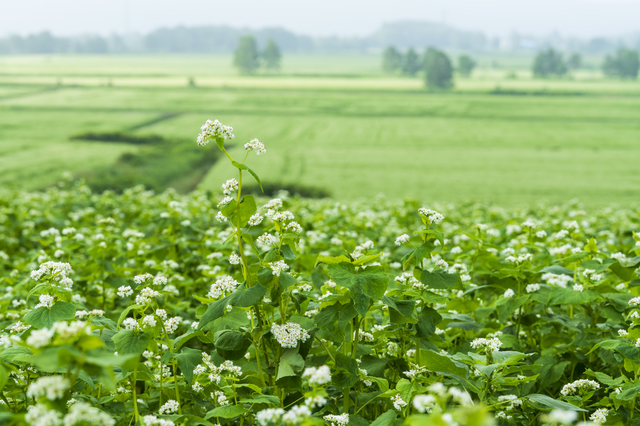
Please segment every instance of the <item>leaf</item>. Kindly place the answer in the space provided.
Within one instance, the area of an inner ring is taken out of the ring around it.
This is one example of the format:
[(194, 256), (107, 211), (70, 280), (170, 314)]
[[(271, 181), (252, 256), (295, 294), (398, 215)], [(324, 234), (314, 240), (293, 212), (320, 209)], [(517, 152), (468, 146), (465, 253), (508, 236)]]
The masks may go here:
[(248, 307), (252, 306), (261, 301), (267, 290), (263, 285), (257, 283), (251, 287), (240, 289), (233, 293), (231, 300), (229, 304), (233, 306), (242, 307)]
[(214, 344), (219, 354), (226, 359), (231, 360), (236, 360), (241, 358), (245, 355), (246, 351), (253, 341), (245, 333), (235, 330), (222, 330), (215, 333), (214, 338)]
[(525, 295), (517, 298), (511, 298), (503, 299), (504, 302), (498, 305), (497, 306), (498, 321), (504, 322), (519, 308), (526, 303), (529, 299), (529, 295)]
[(252, 175), (258, 184), (262, 192), (264, 193), (263, 187), (261, 182), (258, 176), (251, 168), (247, 167), (247, 171)]
[(343, 262), (347, 262), (350, 263), (350, 259), (343, 255), (341, 255), (336, 257), (320, 255), (317, 258), (315, 265), (316, 266), (321, 263), (324, 263), (329, 265), (332, 264), (338, 264)]
[(352, 303), (345, 305), (343, 305), (338, 302), (323, 309), (313, 318), (316, 326), (333, 332), (337, 328), (343, 334), (347, 326), (351, 320), (357, 316), (357, 312)]
[(377, 301), (381, 299), (388, 286), (388, 275), (378, 266), (370, 266), (365, 269), (356, 270), (356, 267), (350, 263), (342, 262), (343, 263), (331, 264), (328, 266), (329, 274), (336, 284), (347, 288), (350, 290), (356, 310), (362, 317), (365, 317), (372, 300)]
[(592, 290), (582, 291), (576, 291), (571, 288), (556, 287), (551, 290), (549, 301), (549, 305), (578, 304), (589, 303), (599, 298), (600, 294), (597, 292)]
[(281, 286), (282, 286), (283, 290), (289, 287), (298, 283), (297, 279), (293, 277), (293, 276), (286, 272), (281, 272), (279, 280)]
[(218, 407), (210, 411), (205, 415), (205, 419), (209, 419), (215, 417), (229, 419), (237, 417), (245, 413), (246, 409), (241, 405), (227, 405)]
[(190, 348), (186, 348), (179, 354), (169, 352), (165, 352), (162, 358), (162, 362), (166, 364), (171, 358), (176, 359), (179, 368), (187, 380), (189, 384), (192, 384), (193, 378), (193, 371), (197, 365), (202, 362), (202, 352), (198, 350)]
[(616, 395), (616, 399), (623, 401), (629, 401), (635, 398), (640, 392), (640, 386), (636, 386), (629, 389), (627, 389)]
[(251, 397), (243, 398), (238, 401), (241, 404), (245, 403), (258, 404), (267, 404), (274, 407), (280, 405), (280, 400), (277, 396), (271, 395), (254, 394)]
[(335, 355), (336, 366), (336, 370), (334, 374), (332, 374), (332, 381), (335, 386), (340, 389), (348, 388), (354, 385), (359, 379), (358, 363), (355, 360), (339, 352)]
[(296, 258), (296, 255), (288, 244), (283, 244), (281, 248), (281, 252), (283, 256), (286, 260), (292, 260)]
[(50, 328), (55, 322), (74, 319), (76, 310), (74, 303), (57, 301), (51, 308), (40, 307), (26, 314), (23, 319), (28, 324), (38, 329), (46, 328)]
[(459, 279), (458, 274), (450, 274), (442, 271), (430, 272), (426, 270), (423, 270), (420, 276), (420, 281), (427, 286), (434, 289), (448, 289), (454, 287), (458, 283)]
[(547, 408), (552, 409), (566, 410), (577, 411), (587, 411), (566, 402), (554, 399), (546, 395), (540, 394), (531, 394), (526, 396), (529, 400), (537, 403)]
[(370, 426), (392, 426), (397, 417), (397, 414), (395, 410), (391, 409), (390, 409), (378, 417)]
[(592, 253), (597, 253), (598, 251), (597, 243), (596, 242), (594, 238), (592, 237), (585, 246), (583, 250), (588, 251)]
[(241, 200), (238, 209), (238, 213), (240, 220), (240, 228), (247, 226), (249, 220), (254, 213), (256, 213), (257, 209), (256, 203), (254, 197), (250, 195), (244, 195)]
[(141, 334), (135, 332), (137, 330), (123, 329), (113, 336), (112, 339), (116, 346), (116, 349), (119, 354), (135, 354), (139, 355), (145, 351), (152, 337), (152, 332), (150, 331)]
[(230, 300), (233, 295), (230, 295), (208, 305), (206, 310), (200, 319), (198, 330), (200, 330), (209, 323), (213, 321), (223, 315)]
[(552, 273), (558, 275), (567, 275), (571, 277), (575, 276), (574, 275), (574, 271), (564, 267), (557, 265), (553, 265), (548, 267), (543, 268), (540, 272), (547, 273)]
[(231, 164), (237, 168), (241, 170), (247, 170), (247, 166), (241, 163), (239, 163), (235, 161), (231, 161)]
[(287, 349), (283, 354), (280, 360), (278, 368), (278, 374), (276, 380), (289, 376), (294, 376), (301, 372), (305, 365), (304, 359), (302, 357), (297, 351), (297, 349)]
[(435, 310), (431, 308), (424, 306), (418, 316), (418, 321), (416, 325), (416, 333), (417, 337), (424, 338), (430, 337), (435, 333), (436, 325), (442, 321), (442, 316)]
[(387, 365), (391, 360), (382, 358), (375, 357), (370, 355), (364, 355), (361, 359), (362, 362), (360, 363), (359, 367), (367, 371), (368, 375), (371, 376), (384, 377), (384, 371)]
[(628, 282), (633, 280), (638, 279), (638, 275), (636, 273), (636, 267), (623, 267), (620, 262), (616, 262), (609, 265), (609, 269), (625, 282)]
[(421, 351), (421, 360), (428, 369), (455, 378), (459, 381), (467, 377), (467, 369), (445, 355), (442, 355), (431, 350)]
[(220, 137), (217, 137), (216, 139), (216, 143), (219, 149), (224, 152), (224, 138)]

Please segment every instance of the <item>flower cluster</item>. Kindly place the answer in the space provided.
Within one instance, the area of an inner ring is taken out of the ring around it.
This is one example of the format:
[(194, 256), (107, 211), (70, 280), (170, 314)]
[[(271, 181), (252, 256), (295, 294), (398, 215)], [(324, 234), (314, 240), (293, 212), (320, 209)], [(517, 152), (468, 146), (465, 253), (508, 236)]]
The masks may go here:
[(282, 325), (274, 323), (271, 328), (272, 333), (280, 345), (284, 348), (295, 348), (299, 342), (305, 342), (310, 336), (307, 331), (302, 328), (299, 323), (292, 322), (288, 322)]
[(201, 127), (201, 132), (197, 138), (197, 143), (203, 146), (207, 145), (211, 139), (220, 138), (227, 140), (234, 138), (233, 129), (232, 127), (221, 124), (218, 120), (207, 120)]

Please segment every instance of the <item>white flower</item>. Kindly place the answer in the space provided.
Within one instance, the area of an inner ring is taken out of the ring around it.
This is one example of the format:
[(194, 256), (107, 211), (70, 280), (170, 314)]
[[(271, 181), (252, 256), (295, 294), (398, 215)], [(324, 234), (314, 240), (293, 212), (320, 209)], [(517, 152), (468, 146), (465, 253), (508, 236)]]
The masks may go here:
[(127, 329), (136, 329), (138, 328), (138, 324), (136, 320), (133, 318), (126, 318), (122, 323), (123, 326)]
[(627, 330), (623, 329), (619, 329), (618, 332), (619, 336), (624, 337), (624, 336), (628, 336), (629, 334)]
[(609, 412), (609, 410), (605, 408), (601, 408), (597, 410), (588, 418), (596, 424), (600, 425), (605, 423)]
[(297, 425), (301, 423), (308, 418), (311, 414), (310, 408), (305, 405), (293, 406), (288, 412), (287, 412), (282, 416), (282, 420), (284, 424), (289, 425)]
[(162, 415), (163, 414), (171, 414), (177, 412), (179, 408), (179, 403), (175, 400), (168, 400), (163, 406), (159, 408), (158, 412)]
[(433, 406), (437, 403), (436, 398), (432, 395), (416, 395), (413, 400), (413, 405), (416, 410), (421, 413), (431, 413)]
[(247, 151), (255, 151), (257, 155), (261, 155), (265, 153), (266, 153), (266, 148), (265, 150), (264, 144), (257, 139), (252, 139), (250, 142), (245, 144), (244, 146)]
[(322, 385), (331, 382), (331, 375), (329, 367), (325, 365), (318, 367), (309, 367), (305, 369), (303, 373), (303, 377), (308, 378), (310, 385)]
[(502, 342), (497, 338), (492, 338), (488, 339), (484, 338), (475, 338), (471, 343), (471, 347), (475, 349), (479, 348), (484, 350), (489, 353), (496, 351), (502, 346)]
[(527, 293), (532, 293), (538, 291), (541, 287), (541, 285), (539, 284), (528, 284), (526, 288)]
[(503, 296), (506, 298), (510, 298), (514, 296), (515, 294), (515, 292), (511, 289), (507, 289), (504, 294)]
[(423, 207), (419, 209), (419, 213), (426, 218), (427, 218), (430, 224), (437, 224), (441, 222), (444, 218), (445, 217), (441, 214), (433, 210)]
[(93, 426), (114, 426), (116, 422), (112, 416), (92, 406), (85, 402), (76, 402), (71, 405), (69, 411), (64, 418), (64, 426), (70, 426), (91, 424)]
[(224, 183), (222, 185), (224, 195), (229, 195), (233, 192), (237, 191), (239, 187), (239, 182), (235, 179), (233, 178), (228, 180)]
[(197, 144), (204, 146), (208, 144), (209, 140), (217, 138), (221, 138), (225, 140), (233, 139), (236, 136), (232, 133), (234, 128), (222, 124), (217, 120), (207, 120), (201, 127), (201, 133), (197, 136)]
[(175, 426), (174, 422), (170, 420), (162, 419), (152, 415), (147, 415), (142, 418), (142, 424), (145, 426)]
[(535, 233), (536, 237), (540, 238), (544, 238), (547, 237), (547, 233), (543, 230), (541, 230)]
[(177, 329), (182, 320), (181, 319), (180, 317), (174, 317), (164, 321), (164, 326), (167, 333), (168, 334), (173, 334)]
[(289, 266), (282, 260), (280, 260), (276, 262), (268, 263), (269, 267), (272, 269), (273, 275), (278, 276), (280, 276), (281, 272), (285, 271), (289, 269)]
[(51, 339), (54, 335), (54, 332), (49, 329), (45, 328), (40, 330), (33, 330), (29, 336), (26, 341), (27, 344), (34, 347), (39, 348), (46, 346), (50, 343)]
[(39, 403), (28, 407), (25, 417), (27, 424), (37, 426), (59, 426), (62, 421), (62, 414), (55, 410), (51, 410), (45, 405)]
[(399, 411), (408, 404), (403, 400), (399, 394), (396, 395), (390, 398), (393, 404), (395, 409)]
[(52, 401), (63, 398), (65, 393), (70, 389), (71, 385), (68, 379), (62, 376), (47, 376), (38, 378), (35, 382), (30, 384), (26, 395), (31, 398), (45, 397), (49, 400)]
[(217, 204), (217, 208), (221, 208), (221, 207), (226, 205), (232, 201), (233, 201), (233, 198), (228, 196), (224, 196), (221, 201)]
[(228, 221), (228, 218), (221, 213), (223, 212), (218, 212), (215, 218), (216, 218), (217, 221), (223, 223)]
[(40, 303), (35, 306), (36, 309), (40, 307), (44, 307), (49, 309), (53, 306), (54, 298), (53, 296), (46, 294), (44, 294), (39, 296), (39, 301)]
[(631, 306), (640, 306), (640, 297), (637, 297), (630, 299), (628, 303)]
[(545, 416), (545, 421), (552, 424), (557, 423), (562, 425), (566, 425), (571, 424), (577, 419), (577, 412), (572, 410), (556, 410), (552, 410), (552, 411)]
[(271, 328), (272, 333), (280, 345), (284, 348), (295, 348), (298, 344), (298, 342), (304, 342), (310, 337), (306, 330), (302, 329), (299, 323), (289, 322), (281, 326), (280, 324), (274, 323)]
[(407, 234), (403, 234), (399, 236), (398, 236), (395, 241), (395, 244), (399, 246), (409, 241), (410, 239), (409, 235)]
[(242, 264), (242, 258), (236, 253), (232, 253), (229, 257), (229, 263), (233, 265), (238, 265)]
[(213, 284), (211, 286), (207, 296), (212, 299), (218, 299), (231, 293), (235, 291), (239, 284), (236, 280), (229, 276), (225, 276), (220, 278)]
[(584, 289), (585, 288), (581, 285), (576, 284), (576, 285), (573, 286), (573, 290), (578, 292), (582, 292)]
[(125, 297), (129, 296), (133, 294), (133, 291), (131, 287), (129, 286), (122, 286), (118, 288), (118, 290), (117, 295), (120, 297)]
[(282, 417), (285, 412), (282, 408), (270, 408), (262, 410), (256, 414), (256, 419), (258, 423), (262, 426), (274, 426), (279, 425)]
[(613, 259), (615, 259), (621, 262), (625, 260), (626, 260), (626, 256), (622, 253), (620, 252), (618, 252), (611, 255), (612, 260)]
[(570, 396), (580, 392), (581, 391), (591, 391), (596, 390), (601, 386), (598, 382), (591, 380), (585, 379), (581, 379), (575, 381), (572, 383), (564, 385), (560, 393), (564, 396)]
[(263, 221), (264, 217), (259, 213), (255, 213), (255, 214), (251, 216), (248, 222), (249, 225), (252, 226), (256, 226), (260, 224)]
[(146, 315), (143, 319), (142, 323), (143, 327), (154, 327), (157, 323), (154, 315)]
[(323, 416), (323, 419), (328, 422), (331, 423), (331, 426), (347, 426), (349, 422), (349, 414), (345, 413), (346, 414), (336, 415), (327, 415)]

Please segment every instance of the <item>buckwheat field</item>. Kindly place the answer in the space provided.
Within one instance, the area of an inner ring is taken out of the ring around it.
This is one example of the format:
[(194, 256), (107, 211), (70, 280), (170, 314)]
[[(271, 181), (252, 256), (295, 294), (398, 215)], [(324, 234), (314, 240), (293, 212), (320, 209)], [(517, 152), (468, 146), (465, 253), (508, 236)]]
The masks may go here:
[(43, 192), (0, 191), (0, 272), (4, 294), (1, 305), (0, 414), (3, 424), (60, 425), (332, 425), (499, 425), (633, 424), (639, 416), (635, 401), (640, 390), (640, 279), (636, 272), (640, 262), (640, 210), (610, 208), (586, 213), (571, 203), (552, 208), (504, 209), (475, 204), (423, 206), (414, 201), (341, 202), (295, 198), (283, 192), (273, 199), (242, 195), (243, 184), (263, 185), (251, 167), (270, 155), (258, 138), (246, 143), (241, 158), (231, 158), (225, 147), (235, 130), (216, 121), (207, 121), (196, 139), (202, 150), (221, 150), (230, 178), (215, 192), (197, 191), (185, 197), (170, 190), (158, 194), (136, 187), (118, 195), (112, 192), (94, 193), (82, 183), (69, 180)]

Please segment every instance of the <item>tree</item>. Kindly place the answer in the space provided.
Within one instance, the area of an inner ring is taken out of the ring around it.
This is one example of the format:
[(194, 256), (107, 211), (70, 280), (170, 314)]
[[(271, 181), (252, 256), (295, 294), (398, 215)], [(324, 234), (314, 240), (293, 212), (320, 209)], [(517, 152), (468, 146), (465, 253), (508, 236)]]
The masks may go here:
[(620, 48), (614, 55), (607, 55), (602, 66), (603, 71), (606, 76), (616, 78), (623, 78), (636, 79), (638, 75), (640, 64), (638, 51), (624, 48)]
[(402, 66), (402, 72), (407, 75), (411, 76), (415, 76), (422, 67), (417, 54), (413, 48), (410, 48), (405, 55), (404, 60)]
[(390, 46), (385, 49), (383, 56), (382, 61), (382, 65), (383, 71), (387, 74), (392, 74), (402, 66), (402, 55), (394, 46)]
[(453, 68), (450, 60), (444, 52), (431, 48), (426, 50), (424, 63), (426, 73), (425, 77), (426, 86), (430, 89), (447, 89), (453, 87)]
[(275, 42), (271, 39), (267, 41), (267, 45), (262, 55), (265, 62), (265, 67), (269, 70), (276, 71), (280, 69), (281, 53), (279, 48)]
[(471, 56), (467, 55), (461, 55), (458, 59), (458, 71), (462, 76), (469, 77), (476, 65), (477, 65), (475, 61)]
[(569, 58), (567, 62), (568, 67), (573, 70), (575, 70), (581, 68), (582, 64), (582, 56), (578, 53), (573, 53)]
[(561, 76), (566, 74), (568, 70), (563, 58), (561, 54), (553, 49), (548, 49), (548, 50), (539, 52), (536, 56), (534, 61), (532, 70), (535, 77), (540, 77), (545, 78), (553, 76)]
[(234, 59), (233, 64), (239, 69), (242, 74), (253, 74), (259, 67), (259, 56), (257, 46), (255, 40), (251, 35), (240, 37), (238, 44), (238, 46), (234, 53)]

